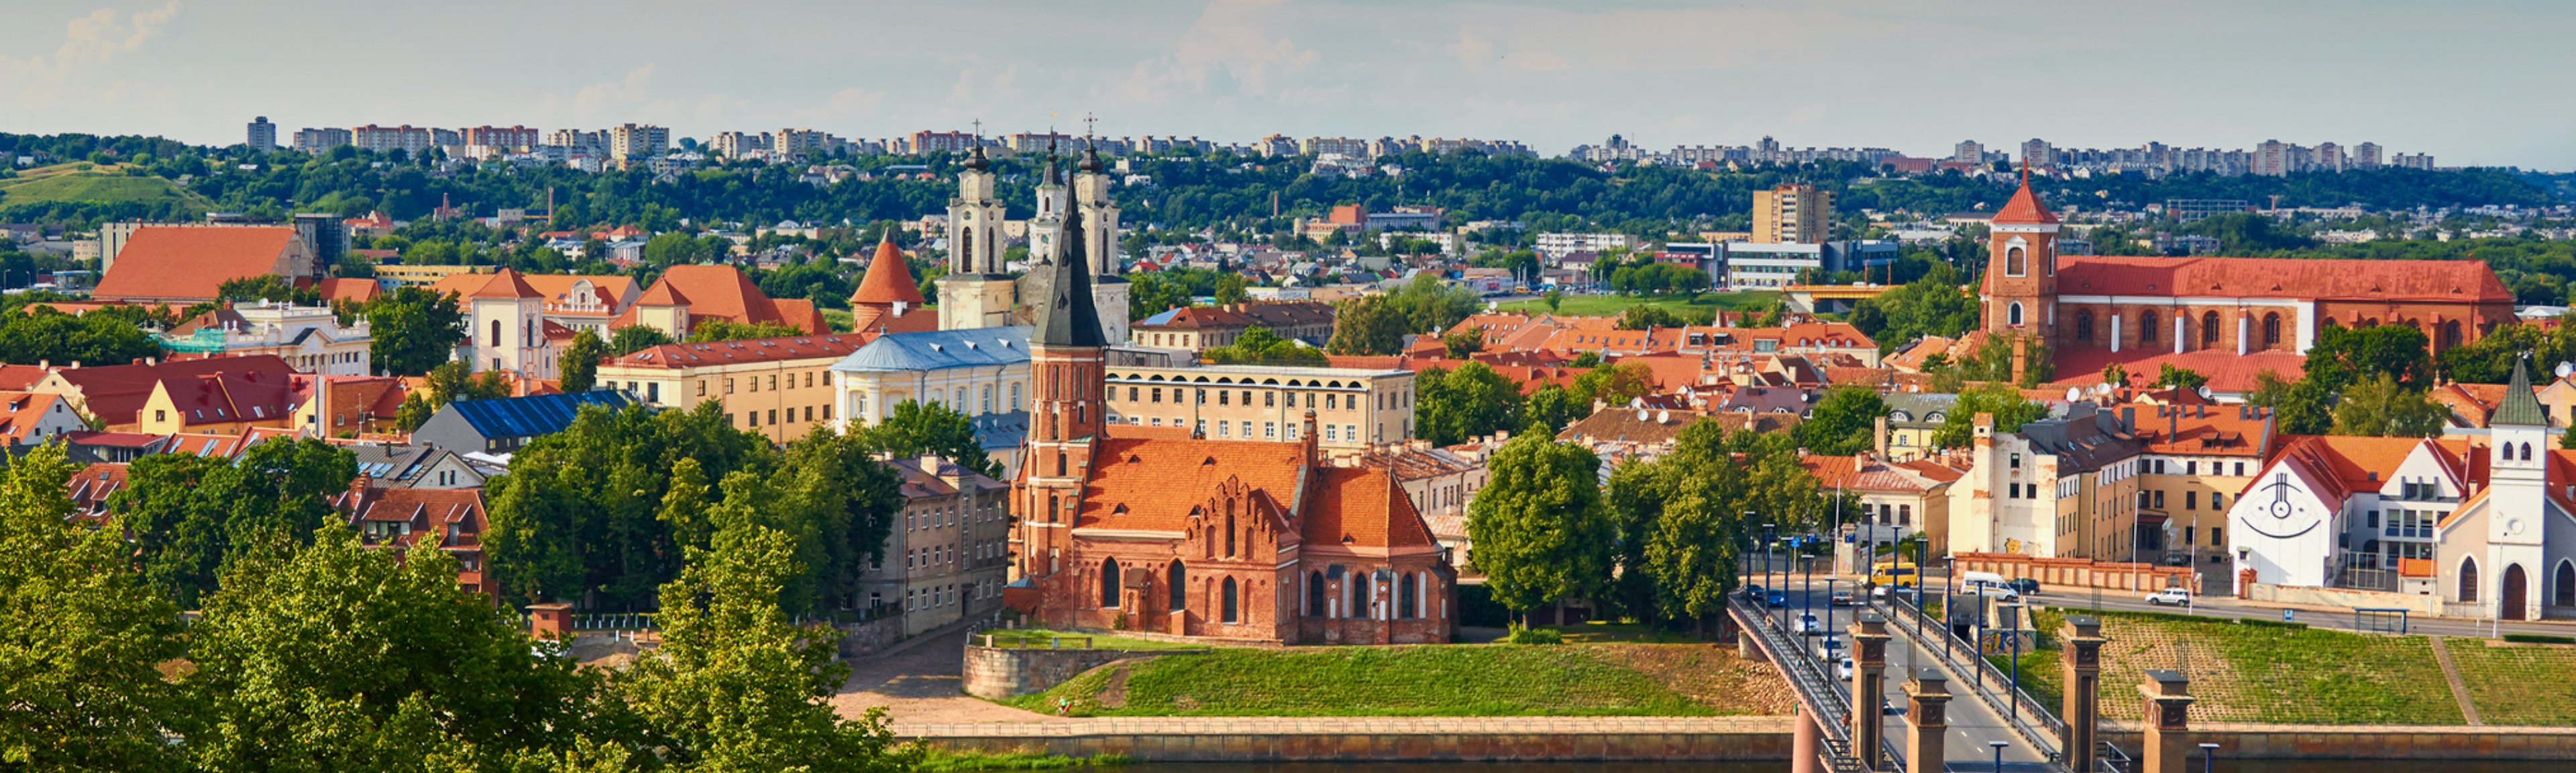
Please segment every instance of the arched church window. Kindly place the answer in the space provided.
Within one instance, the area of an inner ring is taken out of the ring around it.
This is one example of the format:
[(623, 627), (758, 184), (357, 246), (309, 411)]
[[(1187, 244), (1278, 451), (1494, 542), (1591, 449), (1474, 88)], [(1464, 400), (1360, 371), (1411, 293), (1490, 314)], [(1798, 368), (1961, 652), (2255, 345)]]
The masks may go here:
[(2007, 249), (2007, 265), (2006, 269), (2009, 276), (2021, 276), (2027, 274), (2027, 257), (2026, 250), (2020, 246), (2014, 246)]
[(2138, 339), (2141, 344), (2148, 344), (2157, 342), (2158, 315), (2152, 310), (2148, 310), (2141, 313)]
[(2214, 348), (2219, 345), (2221, 325), (2219, 316), (2214, 312), (2205, 312), (2201, 319), (2201, 345), (2205, 348)]
[(2090, 309), (2079, 309), (2075, 316), (2075, 337), (2078, 342), (2090, 344), (2094, 336), (2094, 315)]
[(2020, 326), (2024, 324), (2025, 317), (2023, 304), (2015, 300), (2008, 305), (2008, 324), (2014, 326)]
[(2463, 332), (2461, 324), (2457, 319), (2443, 322), (2438, 340), (2440, 346), (2447, 348), (2461, 345), (2463, 341)]
[(2264, 318), (2262, 324), (2263, 346), (2267, 349), (2279, 347), (2282, 343), (2281, 316), (2277, 313), (2267, 313)]
[(1104, 559), (1100, 575), (1100, 608), (1117, 608), (1119, 604), (1120, 568), (1114, 559)]

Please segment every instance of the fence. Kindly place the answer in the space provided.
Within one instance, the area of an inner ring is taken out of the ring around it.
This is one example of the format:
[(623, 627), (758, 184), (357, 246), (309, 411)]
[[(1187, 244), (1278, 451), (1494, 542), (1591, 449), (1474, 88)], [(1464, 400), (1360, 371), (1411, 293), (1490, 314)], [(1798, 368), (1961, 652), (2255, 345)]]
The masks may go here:
[(1911, 601), (1900, 597), (1887, 599), (1890, 609), (1887, 616), (1895, 627), (1911, 637), (1958, 675), (1970, 675), (1969, 692), (1986, 704), (2015, 731), (2054, 762), (2062, 762), (2065, 758), (2058, 740), (2064, 737), (2065, 723), (2041, 702), (2015, 687), (2010, 676), (1979, 655), (1977, 645), (1958, 638), (1946, 624), (1926, 626), (1926, 614)]

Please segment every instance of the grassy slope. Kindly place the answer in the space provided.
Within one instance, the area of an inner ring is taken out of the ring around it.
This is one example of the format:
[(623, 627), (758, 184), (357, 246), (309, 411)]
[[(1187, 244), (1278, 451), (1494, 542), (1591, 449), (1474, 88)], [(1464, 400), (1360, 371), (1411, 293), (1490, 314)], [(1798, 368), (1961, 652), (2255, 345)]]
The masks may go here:
[[(2101, 613), (2105, 638), (2102, 712), (2109, 717), (2136, 719), (2144, 704), (2128, 697), (2147, 669), (2183, 669), (2192, 680), (2191, 692), (2201, 700), (2191, 709), (2195, 721), (2354, 724), (2456, 725), (2464, 723), (2425, 639), (2180, 619), (2170, 616)], [(2052, 611), (2039, 616), (2045, 631), (2042, 654), (2023, 658), (2024, 679), (2034, 697), (2046, 701), (2059, 693), (2062, 676), (2055, 649), (2063, 618)]]
[(158, 203), (166, 201), (194, 201), (196, 197), (179, 189), (168, 180), (157, 177), (130, 177), (119, 174), (84, 172), (52, 174), (0, 181), (0, 206), (50, 202), (143, 203)]
[(989, 635), (995, 647), (1041, 649), (1057, 646), (1076, 648), (1087, 646), (1108, 649), (1139, 650), (1170, 650), (1209, 649), (1206, 644), (1170, 642), (1137, 638), (1029, 628), (991, 630), (978, 635), (979, 644), (983, 635)]
[(1072, 699), (1074, 715), (1145, 716), (1682, 716), (1785, 712), (1786, 686), (1756, 665), (1736, 660), (1724, 650), (1704, 645), (1662, 647), (1642, 645), (1576, 646), (1442, 645), (1438, 646), (1299, 648), (1281, 650), (1221, 649), (1206, 655), (1171, 657), (1093, 670), (1047, 692), (1010, 701), (1032, 711), (1053, 712), (1058, 697)]
[[(1722, 293), (1707, 293), (1692, 299), (1611, 295), (1569, 295), (1564, 297), (1557, 313), (1575, 316), (1614, 316), (1631, 306), (1645, 304), (1680, 310), (1686, 309), (1702, 313), (1714, 310), (1738, 310), (1763, 307), (1780, 295), (1766, 290)], [(1500, 305), (1503, 311), (1544, 312), (1547, 308), (1542, 300), (1525, 300)]]
[(2567, 677), (2576, 673), (2576, 646), (2511, 644), (2472, 639), (2453, 638), (2445, 641), (2484, 723), (2494, 725), (2576, 726), (2576, 681)]

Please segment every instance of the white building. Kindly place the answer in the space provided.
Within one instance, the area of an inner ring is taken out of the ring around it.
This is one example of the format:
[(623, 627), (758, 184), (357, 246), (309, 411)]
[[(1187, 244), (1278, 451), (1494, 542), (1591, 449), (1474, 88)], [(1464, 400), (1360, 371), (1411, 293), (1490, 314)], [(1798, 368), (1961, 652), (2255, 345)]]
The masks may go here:
[(944, 405), (973, 419), (987, 454), (1004, 466), (1007, 479), (1016, 468), (1020, 444), (1026, 426), (1029, 391), (1029, 326), (1002, 327), (894, 333), (881, 336), (829, 367), (836, 429), (846, 432), (875, 424), (891, 416), (902, 402)]
[(371, 353), (372, 337), (364, 320), (343, 327), (331, 308), (319, 306), (306, 307), (262, 301), (209, 312), (161, 338), (164, 347), (176, 352), (228, 356), (277, 355), (299, 372), (321, 375), (364, 376), (372, 374)]
[(1633, 249), (1636, 245), (1635, 238), (1627, 234), (1607, 233), (1559, 233), (1542, 233), (1536, 236), (1535, 250), (1543, 256), (1559, 257), (1576, 252), (1600, 252), (1612, 249)]

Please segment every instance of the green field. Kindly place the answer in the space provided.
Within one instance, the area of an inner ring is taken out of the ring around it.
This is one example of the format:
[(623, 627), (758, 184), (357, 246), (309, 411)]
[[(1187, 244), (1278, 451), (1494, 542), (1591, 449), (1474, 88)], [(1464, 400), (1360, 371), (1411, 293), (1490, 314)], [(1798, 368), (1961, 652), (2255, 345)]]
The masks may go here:
[[(1652, 305), (1679, 312), (1685, 311), (1703, 315), (1718, 311), (1756, 310), (1766, 308), (1781, 295), (1774, 291), (1706, 292), (1691, 298), (1657, 296), (1597, 295), (1568, 295), (1563, 297), (1556, 314), (1572, 316), (1615, 316), (1636, 305)], [(1543, 300), (1533, 299), (1501, 304), (1499, 308), (1506, 312), (1537, 313), (1549, 311)]]
[(1007, 701), (1030, 711), (1054, 714), (1059, 698), (1068, 699), (1074, 716), (1695, 716), (1787, 713), (1793, 705), (1787, 685), (1765, 666), (1740, 660), (1721, 647), (1702, 645), (1450, 645), (1265, 649), (1233, 648), (1102, 666), (1045, 692)]
[(169, 202), (199, 203), (198, 197), (179, 188), (167, 179), (152, 176), (132, 177), (114, 173), (86, 172), (58, 172), (49, 174), (30, 174), (24, 177), (0, 181), (0, 207), (28, 204), (62, 202), (155, 204)]
[(2485, 725), (2576, 726), (2576, 681), (2565, 677), (2576, 672), (2576, 646), (2545, 644), (2519, 644), (2473, 639), (2451, 638), (2445, 642)]
[[(2182, 670), (2190, 679), (2190, 692), (2199, 699), (2190, 709), (2193, 721), (2331, 724), (2459, 725), (2465, 723), (2426, 638), (2413, 636), (2383, 636), (2165, 615), (2100, 612), (2105, 638), (2101, 712), (2106, 717), (2136, 720), (2144, 708), (2134, 691), (2148, 669)], [(2040, 653), (2023, 655), (2024, 688), (2038, 700), (2053, 702), (2063, 686), (2057, 651), (2064, 614), (2044, 610), (2035, 616), (2043, 634)], [(2455, 654), (2470, 648), (2454, 646)]]
[(1210, 645), (1195, 643), (1183, 643), (1079, 632), (1067, 632), (1036, 628), (987, 630), (976, 636), (979, 644), (989, 635), (993, 647), (1041, 649), (1060, 646), (1064, 648), (1090, 648), (1132, 650), (1183, 650), (1208, 649)]

